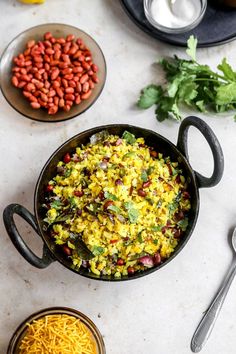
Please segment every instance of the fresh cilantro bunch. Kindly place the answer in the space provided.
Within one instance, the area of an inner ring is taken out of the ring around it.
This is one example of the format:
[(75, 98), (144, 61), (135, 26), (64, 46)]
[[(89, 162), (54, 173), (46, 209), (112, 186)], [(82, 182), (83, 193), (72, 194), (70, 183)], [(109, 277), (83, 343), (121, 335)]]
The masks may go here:
[[(196, 60), (196, 55), (197, 39), (191, 36), (187, 42), (188, 47), (186, 53), (190, 56), (191, 60), (180, 59), (176, 56), (169, 59), (162, 59), (160, 63), (165, 72), (167, 81), (167, 85), (163, 86), (151, 84), (142, 90), (138, 103), (139, 108), (146, 109), (156, 104), (155, 114), (158, 120), (161, 121), (171, 117), (177, 120), (181, 120), (181, 116), (179, 108), (183, 103), (201, 112), (205, 112), (209, 109), (219, 113), (236, 109), (236, 73), (227, 62), (225, 57), (217, 67), (220, 73), (213, 72), (208, 65), (201, 65)], [(234, 118), (236, 121), (236, 114)]]

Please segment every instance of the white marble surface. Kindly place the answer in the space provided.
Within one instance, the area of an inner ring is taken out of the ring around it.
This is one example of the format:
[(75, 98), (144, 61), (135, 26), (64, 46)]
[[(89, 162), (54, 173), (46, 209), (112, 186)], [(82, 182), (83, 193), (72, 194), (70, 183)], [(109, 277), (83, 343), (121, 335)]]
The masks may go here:
[[(169, 265), (147, 277), (123, 283), (112, 283), (93, 281), (74, 274), (56, 262), (44, 270), (38, 270), (27, 263), (14, 248), (1, 222), (0, 227), (1, 243), (0, 254), (0, 353), (5, 354), (9, 339), (15, 328), (22, 320), (33, 312), (49, 306), (71, 306), (87, 314), (98, 326), (104, 337), (108, 354), (189, 354), (191, 337), (198, 323), (225, 275), (232, 260), (232, 252), (228, 243), (229, 232), (236, 223), (236, 195), (235, 178), (236, 124), (230, 115), (223, 116), (203, 115), (204, 119), (213, 129), (221, 142), (225, 157), (225, 172), (221, 183), (216, 187), (200, 191), (201, 207), (197, 225), (190, 240), (185, 248)], [(47, 0), (43, 6), (24, 6), (13, 0), (0, 0), (0, 50), (1, 54), (8, 42), (20, 32), (31, 26), (48, 22), (60, 22), (74, 25), (86, 31), (95, 38), (104, 51), (108, 67), (107, 81), (103, 92), (98, 101), (82, 116), (64, 123), (49, 124), (33, 122), (16, 113), (0, 94), (0, 121), (1, 170), (0, 177), (1, 212), (6, 205), (13, 202), (21, 203), (32, 211), (34, 188), (40, 171), (50, 154), (63, 142), (77, 133), (94, 126), (111, 123), (130, 123), (157, 131), (175, 143), (179, 125), (170, 121), (160, 124), (155, 119), (153, 110), (139, 111), (134, 106), (141, 88), (152, 81), (156, 82), (162, 78), (160, 71), (153, 64), (158, 58), (175, 53), (184, 56), (184, 50), (156, 41), (140, 31), (124, 13), (118, 0)], [(213, 354), (234, 354), (236, 345), (236, 281), (232, 286), (214, 330), (202, 353)], [(190, 155), (194, 168), (207, 174), (211, 173), (212, 159), (209, 148), (200, 134), (193, 129), (190, 133)], [(198, 51), (199, 60), (215, 67), (224, 55), (235, 66), (236, 42)], [(27, 242), (40, 254), (42, 246), (38, 237), (24, 223), (17, 219)]]

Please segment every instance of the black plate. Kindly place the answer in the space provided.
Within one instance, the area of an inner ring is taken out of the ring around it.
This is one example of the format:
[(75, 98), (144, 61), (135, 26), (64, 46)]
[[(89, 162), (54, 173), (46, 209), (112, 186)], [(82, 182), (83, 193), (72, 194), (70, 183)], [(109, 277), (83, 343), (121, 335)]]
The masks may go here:
[(161, 32), (152, 26), (145, 17), (143, 5), (143, 0), (120, 0), (123, 6), (129, 16), (134, 22), (137, 25), (144, 31), (155, 38), (174, 45), (186, 46), (186, 42), (190, 35), (192, 34), (198, 38), (198, 47), (208, 47), (218, 45), (229, 42), (236, 38), (236, 10), (228, 9), (217, 7), (208, 2), (207, 9), (203, 19), (198, 26), (190, 31), (183, 34), (169, 34)]

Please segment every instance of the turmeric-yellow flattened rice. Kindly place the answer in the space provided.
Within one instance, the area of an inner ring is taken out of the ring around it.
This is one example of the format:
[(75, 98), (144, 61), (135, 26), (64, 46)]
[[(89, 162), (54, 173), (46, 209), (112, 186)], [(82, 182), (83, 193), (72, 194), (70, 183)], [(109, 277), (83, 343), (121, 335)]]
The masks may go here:
[[(45, 199), (46, 216), (44, 220), (56, 244), (62, 248), (66, 256), (71, 258), (74, 268), (84, 267), (96, 275), (111, 275), (118, 278), (156, 266), (168, 259), (173, 252), (188, 224), (188, 212), (191, 207), (189, 194), (187, 190), (187, 182), (178, 163), (158, 152), (146, 145), (143, 138), (137, 138), (129, 132), (125, 131), (122, 136), (109, 135), (105, 130), (91, 137), (90, 142), (85, 146), (78, 146), (72, 155), (67, 153), (58, 164), (55, 176), (48, 184)], [(76, 244), (80, 238), (95, 256), (89, 260), (83, 260)]]

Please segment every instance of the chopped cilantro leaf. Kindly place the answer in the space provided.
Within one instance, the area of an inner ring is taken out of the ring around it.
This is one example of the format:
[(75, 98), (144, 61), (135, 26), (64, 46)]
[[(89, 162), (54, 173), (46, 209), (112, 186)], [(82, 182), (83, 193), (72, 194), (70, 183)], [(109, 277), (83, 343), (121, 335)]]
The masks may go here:
[(126, 140), (126, 142), (130, 144), (134, 144), (136, 140), (135, 136), (129, 132), (128, 131), (124, 131), (123, 136), (122, 134), (122, 139)]
[(103, 252), (104, 254), (104, 248), (100, 246), (93, 246), (92, 249), (92, 254), (93, 252), (94, 256), (98, 256), (102, 254)]
[(111, 205), (107, 207), (107, 209), (114, 212), (115, 213), (120, 214), (121, 213), (121, 209), (118, 207), (114, 205)]
[(147, 182), (148, 180), (148, 176), (147, 171), (143, 170), (141, 173), (141, 179), (143, 182)]
[(188, 218), (184, 218), (184, 219), (179, 221), (178, 224), (179, 227), (184, 231), (185, 231), (188, 225)]
[(114, 195), (106, 191), (104, 193), (105, 198), (111, 200), (115, 201), (119, 199)]
[(152, 227), (152, 231), (157, 232), (161, 231), (161, 230), (163, 226), (161, 225), (157, 225), (159, 226), (154, 226)]

